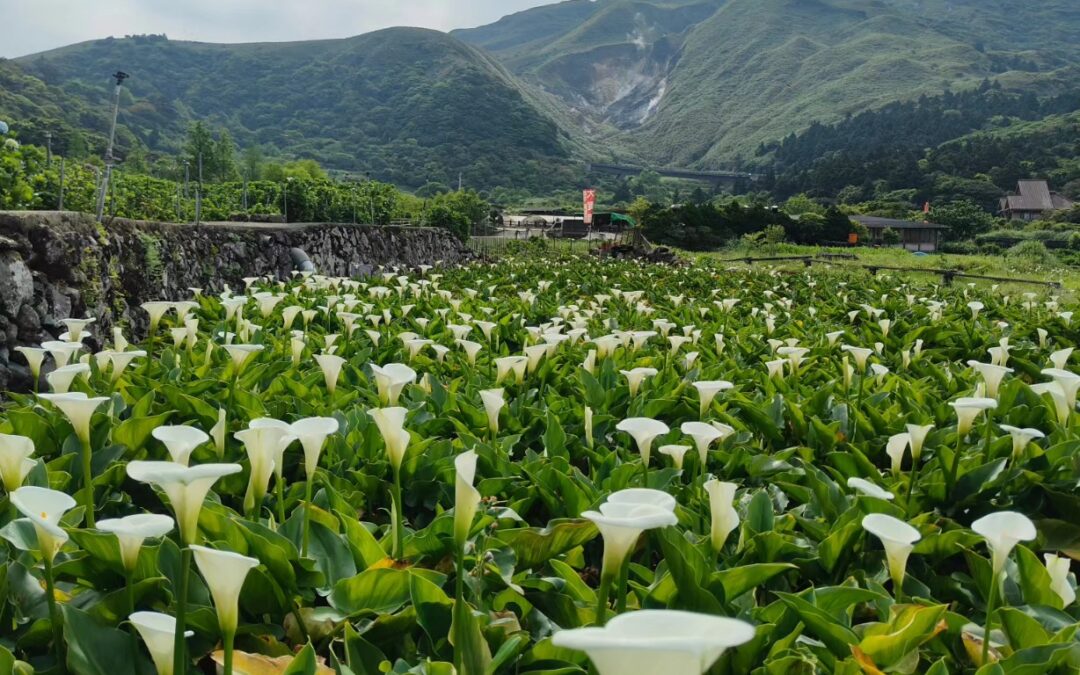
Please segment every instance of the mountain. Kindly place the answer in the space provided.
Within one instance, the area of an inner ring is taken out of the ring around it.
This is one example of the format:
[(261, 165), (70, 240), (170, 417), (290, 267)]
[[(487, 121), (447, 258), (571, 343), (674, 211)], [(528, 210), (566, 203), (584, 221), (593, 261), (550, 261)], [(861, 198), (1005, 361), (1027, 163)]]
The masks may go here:
[(111, 90), (107, 75), (120, 68), (132, 76), (124, 85), (120, 119), (127, 133), (121, 139), (120, 153), (127, 151), (124, 139), (135, 139), (156, 151), (176, 151), (193, 119), (227, 128), (241, 146), (257, 145), (270, 153), (317, 159), (331, 169), (370, 173), (372, 177), (414, 188), (429, 182), (456, 184), (459, 173), (472, 186), (526, 185), (540, 191), (570, 180), (565, 167), (573, 142), (548, 112), (545, 96), (529, 91), (491, 56), (441, 32), (418, 29), (390, 29), (346, 39), (289, 43), (228, 45), (175, 41), (160, 35), (98, 40), (18, 59), (4, 66), (40, 80), (53, 99), (75, 101), (79, 108), (108, 109)]
[[(1080, 4), (1072, 0), (782, 0), (596, 0), (573, 0), (508, 17), (491, 26), (456, 32), (455, 36), (492, 51), (512, 72), (562, 99), (570, 108), (592, 116), (598, 125), (589, 131), (618, 149), (620, 154), (654, 164), (718, 169), (750, 155), (756, 147), (818, 122), (831, 123), (858, 112), (951, 89), (973, 88), (988, 77), (1013, 87), (1051, 90), (1080, 81)], [(603, 123), (620, 130), (605, 134)]]

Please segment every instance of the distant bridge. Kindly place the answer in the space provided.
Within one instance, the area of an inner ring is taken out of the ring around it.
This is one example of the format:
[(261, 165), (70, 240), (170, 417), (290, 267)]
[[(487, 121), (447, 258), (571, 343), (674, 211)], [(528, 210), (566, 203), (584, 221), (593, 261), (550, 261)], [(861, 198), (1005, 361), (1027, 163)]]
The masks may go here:
[(738, 181), (757, 181), (761, 175), (745, 172), (719, 171), (712, 172), (673, 168), (658, 168), (602, 163), (593, 163), (588, 165), (588, 172), (622, 176), (635, 176), (647, 170), (653, 171), (664, 177), (704, 182), (717, 186), (734, 187)]

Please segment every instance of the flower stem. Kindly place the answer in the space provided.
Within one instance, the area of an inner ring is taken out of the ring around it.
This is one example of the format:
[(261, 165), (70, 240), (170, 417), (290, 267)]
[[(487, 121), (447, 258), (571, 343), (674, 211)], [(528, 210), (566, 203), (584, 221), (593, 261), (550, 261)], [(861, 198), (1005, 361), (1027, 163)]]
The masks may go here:
[(181, 564), (179, 574), (179, 581), (175, 599), (176, 607), (176, 623), (174, 641), (174, 663), (173, 672), (177, 675), (184, 675), (187, 671), (185, 632), (186, 624), (186, 605), (188, 590), (188, 581), (193, 553), (190, 547), (185, 544), (181, 551)]
[(53, 563), (51, 557), (46, 554), (43, 558), (43, 564), (48, 608), (53, 635), (54, 648), (57, 662), (60, 668), (64, 670), (63, 637), (61, 620), (56, 601), (53, 574)]
[(616, 613), (619, 614), (625, 613), (626, 609), (626, 600), (629, 571), (629, 556), (620, 567), (618, 581), (616, 601)]
[(989, 463), (991, 459), (992, 427), (992, 410), (988, 409), (986, 412), (985, 435), (985, 443), (983, 459), (984, 464)]
[(91, 450), (89, 438), (85, 439), (81, 439), (82, 451), (81, 455), (83, 476), (84, 505), (86, 509), (86, 521), (87, 527), (91, 529), (95, 528), (95, 514), (94, 499), (92, 479)]
[(612, 580), (611, 574), (605, 570), (601, 572), (601, 580), (597, 595), (596, 626), (605, 626), (606, 620), (607, 608)]
[(400, 471), (399, 469), (394, 469), (393, 498), (393, 534), (392, 555), (393, 559), (398, 560), (403, 559), (403, 510)]
[(224, 658), (223, 671), (224, 675), (233, 675), (233, 669), (234, 643), (235, 635), (235, 631), (228, 631), (223, 636), (223, 646)]
[(856, 404), (851, 416), (851, 431), (849, 443), (854, 443), (857, 431), (858, 423), (858, 414), (862, 407), (864, 391), (865, 371), (860, 369), (858, 380), (857, 389)]
[(276, 503), (276, 511), (279, 524), (284, 523), (285, 521), (285, 516), (283, 476), (279, 477), (276, 477), (275, 485)]
[(305, 490), (305, 499), (302, 544), (302, 549), (301, 553), (302, 557), (306, 557), (308, 553), (310, 536), (310, 528), (312, 493), (313, 486), (312, 485), (313, 480), (311, 476), (308, 476), (306, 481)]
[(128, 617), (135, 612), (135, 598), (133, 580), (133, 571), (129, 571), (126, 573), (125, 586), (125, 591)]
[(950, 497), (957, 479), (959, 470), (961, 456), (963, 435), (958, 428), (956, 442), (955, 452), (951, 469), (947, 475), (947, 485), (946, 498)]
[[(464, 564), (465, 554), (465, 547), (463, 543), (462, 545), (457, 547), (456, 564), (455, 595), (455, 610), (461, 612), (464, 607), (464, 580), (465, 568)], [(460, 635), (454, 635), (454, 663), (455, 671), (459, 673), (463, 672), (462, 655), (462, 649), (464, 641)], [(461, 630), (464, 627), (458, 622), (457, 630)]]
[(912, 514), (912, 500), (914, 488), (917, 481), (919, 470), (919, 464), (918, 460), (913, 460), (913, 463), (910, 474), (910, 479), (906, 503), (906, 511), (910, 517)]
[(998, 580), (998, 572), (995, 570), (992, 576), (991, 585), (988, 596), (986, 620), (982, 647), (981, 666), (986, 664), (988, 660), (993, 614), (996, 608)]

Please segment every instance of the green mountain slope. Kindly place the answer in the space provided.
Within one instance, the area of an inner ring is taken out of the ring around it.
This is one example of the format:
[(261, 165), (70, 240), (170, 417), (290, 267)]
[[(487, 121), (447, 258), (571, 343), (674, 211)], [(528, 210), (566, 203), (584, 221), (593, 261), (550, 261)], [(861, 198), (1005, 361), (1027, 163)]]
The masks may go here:
[(152, 149), (175, 150), (191, 120), (202, 119), (228, 128), (241, 146), (258, 145), (273, 153), (316, 159), (333, 169), (368, 172), (374, 177), (407, 186), (418, 186), (431, 181), (455, 185), (460, 171), (468, 184), (476, 186), (516, 185), (544, 189), (558, 179), (567, 154), (568, 135), (544, 112), (542, 96), (523, 91), (518, 81), (490, 56), (440, 32), (417, 29), (390, 29), (349, 39), (277, 44), (222, 45), (172, 41), (159, 37), (109, 39), (79, 44), (17, 60), (22, 69), (80, 101), (107, 102), (108, 74), (119, 68), (133, 75), (126, 85), (121, 120), (134, 135)]
[(613, 133), (601, 126), (588, 130), (623, 156), (657, 164), (719, 168), (750, 155), (756, 146), (819, 122), (830, 123), (868, 109), (929, 94), (974, 87), (985, 78), (997, 79), (1007, 87), (1052, 90), (1080, 81), (1080, 3), (1068, 0), (793, 0), (600, 0), (591, 3), (569, 2), (526, 11), (488, 27), (455, 33), (459, 37), (490, 50), (515, 73), (561, 98), (569, 107), (620, 130)]

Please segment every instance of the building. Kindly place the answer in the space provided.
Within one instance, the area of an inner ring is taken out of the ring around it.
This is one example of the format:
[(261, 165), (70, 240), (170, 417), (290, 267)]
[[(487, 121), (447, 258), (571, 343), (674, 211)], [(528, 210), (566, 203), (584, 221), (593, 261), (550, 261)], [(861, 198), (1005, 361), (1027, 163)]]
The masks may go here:
[(1007, 195), (1000, 200), (1000, 213), (1003, 217), (1015, 220), (1031, 221), (1040, 219), (1045, 212), (1057, 210), (1069, 209), (1074, 206), (1074, 202), (1059, 194), (1051, 191), (1048, 182), (1044, 180), (1030, 179), (1028, 180), (1019, 180), (1016, 193)]
[(918, 222), (870, 216), (860, 216), (853, 216), (852, 220), (861, 224), (869, 230), (872, 245), (886, 245), (883, 236), (886, 229), (891, 229), (897, 232), (902, 239), (898, 245), (908, 250), (913, 251), (933, 252), (937, 249), (940, 242), (940, 233), (948, 227), (928, 222)]

